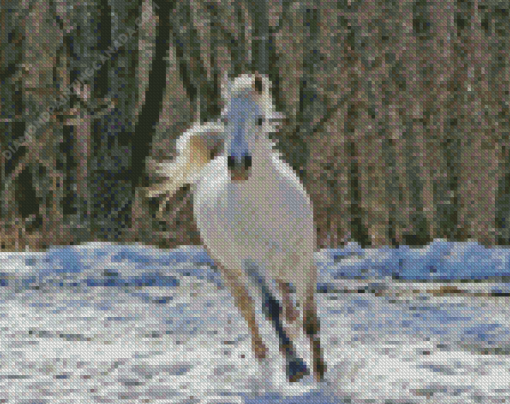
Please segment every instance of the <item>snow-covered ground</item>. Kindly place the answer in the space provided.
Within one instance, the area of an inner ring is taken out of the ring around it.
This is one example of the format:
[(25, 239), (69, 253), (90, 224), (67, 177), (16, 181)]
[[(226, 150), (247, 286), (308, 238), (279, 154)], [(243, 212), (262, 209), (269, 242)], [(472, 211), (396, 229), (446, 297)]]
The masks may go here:
[[(510, 248), (485, 248), (475, 243), (453, 243), (437, 240), (425, 249), (385, 248), (365, 250), (353, 243), (341, 250), (321, 250), (316, 256), (320, 272), (317, 297), (321, 322), (321, 337), (328, 369), (325, 381), (317, 385), (309, 376), (299, 383), (287, 384), (276, 337), (259, 309), (257, 315), (271, 353), (263, 364), (254, 359), (247, 327), (234, 305), (233, 300), (207, 255), (201, 247), (184, 247), (174, 250), (161, 250), (146, 246), (93, 243), (72, 247), (55, 247), (44, 253), (0, 253), (0, 403), (268, 403), (510, 403)], [(306, 345), (303, 338), (298, 344), (298, 350), (307, 361)]]

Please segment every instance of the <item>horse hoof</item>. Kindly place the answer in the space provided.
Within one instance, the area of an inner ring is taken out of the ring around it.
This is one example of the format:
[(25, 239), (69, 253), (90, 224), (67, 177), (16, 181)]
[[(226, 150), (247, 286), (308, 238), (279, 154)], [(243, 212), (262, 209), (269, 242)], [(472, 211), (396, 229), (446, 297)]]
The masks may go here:
[(290, 382), (296, 382), (302, 379), (304, 376), (309, 374), (308, 368), (302, 359), (297, 358), (291, 361), (287, 365), (287, 377)]

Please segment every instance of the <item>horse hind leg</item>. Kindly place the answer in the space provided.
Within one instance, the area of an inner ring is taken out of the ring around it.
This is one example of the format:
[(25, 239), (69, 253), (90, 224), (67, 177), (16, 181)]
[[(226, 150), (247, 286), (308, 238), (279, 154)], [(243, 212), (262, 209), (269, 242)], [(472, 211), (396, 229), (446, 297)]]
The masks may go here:
[(321, 347), (319, 335), (320, 329), (320, 324), (314, 297), (317, 285), (317, 270), (312, 261), (305, 265), (301, 266), (301, 270), (296, 270), (293, 283), (296, 289), (296, 302), (302, 314), (302, 323), (299, 324), (304, 332), (307, 336), (310, 342), (312, 367), (315, 380), (319, 382), (323, 379), (326, 368)]
[(313, 372), (315, 378), (318, 382), (322, 380), (326, 371), (326, 365), (323, 357), (323, 353), (320, 344), (320, 339), (319, 335), (320, 329), (320, 324), (314, 299), (315, 286), (313, 288), (309, 286), (307, 297), (306, 295), (304, 306), (304, 316), (303, 325), (304, 331), (309, 338), (312, 350)]
[(291, 292), (289, 283), (278, 281), (279, 288), (282, 296), (282, 301), (284, 308), (284, 314), (288, 323), (291, 324), (295, 322), (298, 316), (298, 312), (293, 303), (290, 294)]
[(282, 281), (278, 281), (279, 289), (282, 297), (282, 301), (283, 311), (286, 321), (287, 325), (287, 329), (289, 336), (293, 341), (297, 341), (299, 337), (299, 334), (303, 326), (302, 321), (300, 314), (300, 310), (302, 310), (302, 306), (299, 310), (294, 303), (291, 297), (291, 288), (289, 283)]

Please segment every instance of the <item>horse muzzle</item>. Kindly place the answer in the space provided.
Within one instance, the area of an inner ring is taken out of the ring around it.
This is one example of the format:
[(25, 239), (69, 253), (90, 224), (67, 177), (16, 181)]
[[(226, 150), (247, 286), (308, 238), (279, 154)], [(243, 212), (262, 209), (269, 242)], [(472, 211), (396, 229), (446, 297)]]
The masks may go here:
[(230, 156), (227, 157), (227, 165), (231, 180), (234, 181), (244, 181), (248, 180), (250, 175), (252, 164), (252, 156), (248, 155), (245, 155), (240, 157)]

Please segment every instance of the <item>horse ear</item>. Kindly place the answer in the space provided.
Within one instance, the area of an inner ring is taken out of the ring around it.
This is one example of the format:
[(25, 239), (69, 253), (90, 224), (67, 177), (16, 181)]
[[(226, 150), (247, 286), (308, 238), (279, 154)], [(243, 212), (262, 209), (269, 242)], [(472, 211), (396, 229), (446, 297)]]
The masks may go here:
[(262, 77), (258, 74), (255, 75), (254, 87), (255, 91), (259, 94), (262, 95), (263, 91), (263, 82)]

